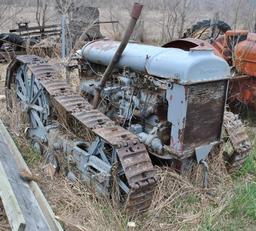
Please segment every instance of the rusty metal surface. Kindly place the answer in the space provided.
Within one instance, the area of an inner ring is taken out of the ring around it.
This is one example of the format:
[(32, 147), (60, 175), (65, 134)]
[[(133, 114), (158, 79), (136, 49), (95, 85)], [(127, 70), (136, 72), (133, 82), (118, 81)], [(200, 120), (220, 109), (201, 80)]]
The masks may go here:
[(182, 38), (184, 39), (180, 39), (172, 41), (171, 41), (161, 46), (164, 47), (168, 48), (166, 47), (178, 48), (189, 51), (192, 48), (199, 46), (205, 46), (209, 48), (212, 48), (212, 46), (207, 42), (203, 40), (194, 38)]
[(143, 6), (143, 5), (140, 4), (135, 2), (131, 13), (131, 17), (137, 20), (140, 16)]
[(246, 75), (237, 75), (230, 81), (229, 88), (229, 92), (228, 101), (231, 106), (233, 106), (241, 104), (247, 105), (254, 110), (256, 110), (256, 79)]
[(246, 74), (250, 76), (256, 77), (256, 34), (254, 33), (250, 33), (247, 39), (243, 41), (238, 43), (235, 48), (235, 65), (237, 70), (242, 73)]
[(93, 108), (97, 108), (99, 103), (101, 90), (103, 89), (106, 84), (107, 81), (116, 65), (119, 61), (128, 43), (134, 29), (137, 21), (141, 13), (143, 7), (144, 6), (138, 3), (134, 3), (129, 24), (126, 29), (124, 36), (113, 56), (106, 69), (100, 81), (99, 85), (95, 88), (95, 92), (93, 102)]
[(221, 134), (221, 130), (224, 112), (225, 105), (225, 101), (227, 85), (227, 81), (220, 81), (218, 82), (214, 82), (194, 85), (190, 87), (189, 91), (188, 102), (188, 108), (186, 124), (187, 124), (184, 134), (185, 134), (184, 141), (185, 146), (189, 146), (193, 144), (198, 147), (201, 144), (202, 140), (210, 143), (215, 141), (220, 140)]
[(235, 36), (240, 35), (238, 36), (245, 35), (246, 35), (250, 32), (247, 30), (229, 30), (224, 33), (228, 36)]
[(145, 145), (141, 144), (134, 140), (128, 142), (123, 146), (117, 149), (117, 154), (124, 170), (126, 176), (129, 184), (131, 188), (131, 192), (128, 196), (128, 199), (125, 206), (128, 211), (131, 212), (145, 211), (150, 205), (154, 194), (154, 190), (156, 185), (155, 174), (152, 164), (146, 149)]
[[(145, 145), (140, 143), (137, 137), (129, 131), (119, 126), (98, 110), (93, 108), (89, 103), (77, 93), (73, 92), (66, 81), (67, 80), (60, 79), (52, 66), (39, 57), (26, 55), (28, 56), (18, 56), (10, 66), (9, 75), (7, 87), (11, 87), (11, 82), (15, 80), (10, 76), (14, 76), (17, 66), (17, 62), (24, 64), (28, 64), (29, 69), (40, 82), (44, 89), (49, 95), (54, 108), (55, 109), (61, 107), (65, 110), (60, 110), (60, 117), (64, 116), (66, 120), (70, 119), (80, 124), (85, 130), (93, 132), (95, 135), (100, 137), (116, 149), (117, 154), (126, 176), (130, 190), (125, 205), (129, 213), (138, 213), (147, 209), (150, 205), (156, 184), (155, 171), (148, 154)], [(69, 125), (69, 121), (64, 121)]]
[(200, 39), (192, 38), (183, 38), (185, 39), (180, 39), (169, 42), (163, 45), (162, 47), (169, 48), (178, 48), (183, 50), (188, 51), (193, 48), (195, 48), (199, 46), (211, 49), (213, 49), (214, 52), (217, 56), (222, 57), (222, 54), (220, 50), (211, 44), (206, 41)]
[(222, 124), (226, 99), (228, 80), (223, 80), (221, 81), (195, 84), (184, 86), (173, 84), (167, 91), (166, 97), (169, 105), (168, 120), (172, 124), (171, 129), (170, 147), (169, 151), (180, 159), (187, 158), (195, 154), (195, 150), (203, 149), (207, 154), (211, 151), (207, 147), (212, 146), (220, 141), (221, 137)]
[(241, 167), (248, 155), (252, 147), (252, 145), (249, 138), (245, 127), (242, 122), (238, 117), (238, 116), (234, 114), (231, 112), (225, 112), (224, 121), (224, 126), (226, 131), (228, 135), (228, 137), (234, 149), (234, 152), (230, 156), (228, 160), (229, 168), (230, 172), (234, 172), (237, 168)]

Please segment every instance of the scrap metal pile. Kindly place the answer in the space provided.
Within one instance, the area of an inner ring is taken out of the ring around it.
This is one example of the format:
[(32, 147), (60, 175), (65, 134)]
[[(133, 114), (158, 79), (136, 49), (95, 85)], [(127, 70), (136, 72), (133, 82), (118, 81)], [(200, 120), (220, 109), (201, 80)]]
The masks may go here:
[(55, 37), (59, 37), (60, 35), (60, 26), (56, 25), (52, 25), (38, 26), (30, 27), (29, 28), (28, 23), (18, 23), (18, 28), (16, 29), (11, 29), (8, 33), (4, 33), (0, 34), (0, 63), (8, 62), (14, 57), (17, 55), (25, 54), (27, 53), (27, 49), (30, 49), (30, 53), (35, 44), (39, 44), (43, 39), (48, 38), (53, 36)]
[[(77, 40), (82, 42), (102, 38), (102, 35), (100, 31), (100, 24), (105, 24), (112, 23), (110, 24), (118, 23), (118, 21), (99, 21), (99, 9), (96, 7), (92, 7), (84, 6), (76, 7), (72, 5), (67, 17), (61, 25), (59, 24), (53, 24), (34, 26), (30, 26), (28, 21), (17, 22), (18, 28), (10, 29), (8, 33), (0, 33), (0, 63), (6, 62), (10, 62), (13, 57), (23, 54), (34, 54), (52, 57), (56, 55), (57, 49), (60, 44), (60, 37), (65, 38), (66, 43), (65, 45), (66, 53), (73, 49)], [(57, 8), (59, 15), (61, 15), (61, 10)]]
[[(48, 64), (46, 60), (34, 55), (17, 56), (9, 65), (6, 78), (6, 88), (7, 106), (11, 111), (15, 102), (27, 114), (31, 125), (26, 130), (27, 135), (38, 150), (45, 151), (53, 162), (57, 163), (56, 156), (66, 153), (72, 161), (76, 162), (78, 168), (81, 172), (83, 179), (95, 186), (97, 191), (118, 201), (128, 212), (133, 214), (142, 212), (149, 208), (157, 182), (156, 173), (150, 157), (169, 163), (177, 170), (182, 172), (191, 167), (190, 162), (195, 161), (207, 168), (207, 159), (214, 147), (222, 142), (222, 134), (223, 122), (228, 134), (236, 130), (242, 138), (236, 142), (231, 136), (234, 152), (230, 154), (229, 165), (236, 163), (240, 154), (247, 155), (251, 145), (242, 122), (233, 124), (228, 122), (231, 111), (224, 119), (230, 71), (229, 64), (204, 46), (200, 46), (186, 50), (170, 47), (158, 47), (149, 45), (133, 43), (128, 41), (142, 8), (140, 4), (135, 4), (131, 16), (131, 21), (122, 42), (107, 40), (97, 40), (88, 43), (78, 52), (79, 56), (80, 84), (81, 92), (73, 92), (66, 79), (59, 75), (54, 65)], [(68, 131), (69, 135), (63, 135)]]

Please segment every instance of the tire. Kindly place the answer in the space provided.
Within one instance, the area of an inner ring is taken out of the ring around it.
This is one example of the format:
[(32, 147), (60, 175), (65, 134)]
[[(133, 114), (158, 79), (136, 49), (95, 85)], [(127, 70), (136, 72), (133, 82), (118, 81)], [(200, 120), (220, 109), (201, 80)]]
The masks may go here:
[(231, 28), (226, 22), (219, 20), (218, 20), (216, 24), (211, 24), (211, 20), (202, 20), (193, 25), (189, 28), (186, 31), (183, 36), (183, 38), (192, 37), (192, 38), (196, 38), (200, 39), (202, 34), (201, 35), (200, 33), (198, 38), (198, 34), (201, 30), (202, 32), (206, 31), (214, 26), (216, 26), (217, 30), (218, 30), (218, 34), (223, 34), (227, 31), (231, 29)]

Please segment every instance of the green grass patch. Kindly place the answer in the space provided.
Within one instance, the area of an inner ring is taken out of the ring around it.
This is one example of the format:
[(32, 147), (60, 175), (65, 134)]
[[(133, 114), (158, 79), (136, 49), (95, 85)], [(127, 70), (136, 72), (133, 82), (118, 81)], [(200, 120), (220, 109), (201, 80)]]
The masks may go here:
[(32, 148), (33, 147), (27, 147), (25, 151), (22, 152), (23, 156), (25, 160), (28, 165), (34, 165), (32, 166), (39, 164), (42, 159), (42, 157), (40, 153)]
[[(250, 154), (248, 158), (246, 160), (241, 169), (237, 172), (236, 176), (245, 176), (249, 174), (254, 175), (256, 174), (256, 154), (254, 153), (252, 154)], [(255, 151), (254, 149), (253, 151)]]
[(241, 177), (243, 177), (247, 175), (254, 175), (256, 178), (256, 144), (253, 144), (253, 146), (250, 152), (248, 157), (245, 161), (242, 167), (241, 168), (235, 175), (236, 178)]
[(25, 161), (29, 167), (38, 166), (40, 162), (41, 162), (43, 158), (39, 151), (35, 150), (27, 140), (23, 139), (18, 139), (18, 138), (14, 136), (12, 137), (15, 143), (22, 155)]
[(255, 182), (251, 182), (244, 185), (238, 186), (236, 189), (236, 194), (232, 200), (230, 205), (228, 209), (230, 212), (230, 214), (238, 219), (240, 219), (244, 217), (249, 219), (253, 221), (256, 221), (256, 184)]
[(241, 181), (235, 186), (235, 192), (234, 196), (226, 199), (227, 206), (217, 213), (216, 214), (216, 209), (213, 205), (209, 205), (207, 209), (205, 210), (204, 214), (199, 230), (206, 231), (222, 231), (222, 230), (226, 231), (251, 230), (256, 230), (251, 227), (256, 227), (256, 182), (245, 183), (241, 183)]

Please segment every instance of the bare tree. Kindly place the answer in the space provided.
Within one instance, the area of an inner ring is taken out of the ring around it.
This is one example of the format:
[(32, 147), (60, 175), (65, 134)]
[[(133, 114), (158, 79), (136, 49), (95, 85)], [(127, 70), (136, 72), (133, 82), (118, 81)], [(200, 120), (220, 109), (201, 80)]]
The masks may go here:
[(162, 43), (173, 39), (174, 37), (177, 26), (178, 18), (178, 7), (180, 3), (181, 2), (177, 0), (172, 2), (172, 4), (168, 4), (168, 2), (164, 0), (161, 1), (161, 6), (162, 18), (160, 22), (159, 23), (161, 26), (161, 35), (160, 42)]
[(48, 5), (45, 1), (41, 0), (37, 0), (36, 13), (36, 19), (38, 26), (43, 27), (45, 26), (46, 20), (46, 13)]
[(182, 36), (184, 32), (184, 27), (187, 20), (188, 13), (189, 7), (191, 3), (191, 0), (181, 0), (182, 3), (181, 4), (180, 15), (179, 13), (180, 21), (178, 31), (178, 36), (179, 38), (182, 37)]
[(21, 7), (16, 7), (14, 8), (9, 2), (9, 0), (0, 0), (0, 26), (1, 30), (5, 25), (7, 27), (16, 17), (16, 15), (23, 11)]
[(235, 8), (234, 11), (234, 15), (233, 28), (236, 29), (238, 24), (240, 10), (241, 6), (242, 0), (236, 0), (234, 4)]
[(74, 6), (75, 3), (74, 0), (55, 0), (55, 6), (57, 10), (60, 13), (58, 14), (64, 15), (68, 15)]

